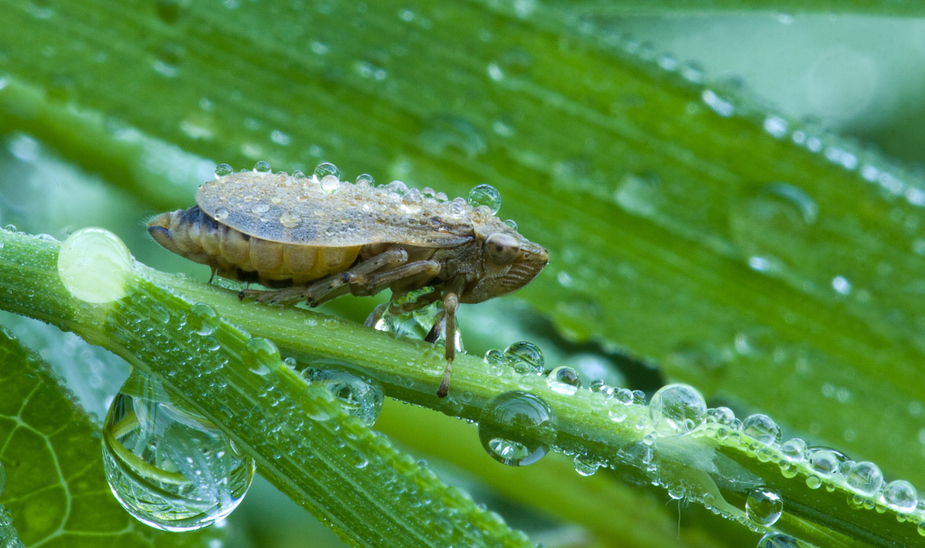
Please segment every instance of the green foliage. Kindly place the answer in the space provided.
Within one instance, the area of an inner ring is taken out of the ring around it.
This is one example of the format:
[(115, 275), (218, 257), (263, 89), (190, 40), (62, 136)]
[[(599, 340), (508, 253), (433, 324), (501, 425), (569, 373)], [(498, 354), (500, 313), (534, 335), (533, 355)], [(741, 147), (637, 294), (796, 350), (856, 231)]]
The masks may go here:
[[(72, 163), (103, 176), (109, 188), (122, 188), (134, 219), (162, 208), (190, 206), (195, 185), (210, 176), (211, 159), (241, 168), (265, 159), (276, 169), (309, 171), (319, 161), (334, 161), (345, 174), (372, 173), (380, 183), (395, 178), (458, 196), (484, 181), (502, 190), (502, 216), (515, 218), (525, 236), (548, 247), (552, 261), (545, 273), (518, 295), (552, 322), (561, 346), (589, 343), (656, 366), (664, 377), (693, 384), (714, 404), (769, 414), (789, 433), (878, 464), (888, 477), (925, 487), (921, 461), (925, 416), (922, 412), (925, 292), (920, 279), (923, 180), (877, 153), (774, 113), (743, 91), (707, 81), (696, 71), (661, 62), (604, 29), (616, 8), (589, 1), (575, 4), (399, 2), (296, 4), (142, 2), (75, 1), (57, 5), (1, 0), (0, 130), (35, 135)], [(119, 311), (76, 315), (56, 277), (54, 250), (43, 243), (4, 234), (2, 306), (75, 331), (158, 376), (188, 368), (198, 348), (179, 331), (160, 324), (162, 349), (139, 338), (153, 299), (170, 317), (183, 318), (192, 302), (205, 302), (253, 336), (267, 337), (302, 364), (326, 358), (381, 381), (389, 396), (476, 421), (489, 398), (523, 383), (493, 378), (478, 358), (460, 357), (453, 388), (466, 396), (442, 403), (432, 396), (439, 359), (422, 343), (395, 340), (341, 321), (316, 319), (318, 327), (305, 326), (306, 311), (240, 305), (232, 292), (147, 271)], [(540, 378), (525, 384), (557, 410), (561, 447), (612, 465), (623, 479), (657, 482), (694, 503), (710, 492), (718, 511), (743, 522), (744, 477), (783, 492), (785, 514), (778, 526), (818, 545), (876, 546), (921, 544), (915, 523), (899, 523), (894, 513), (851, 508), (845, 490), (809, 490), (807, 469), (788, 479), (748, 449), (709, 437), (657, 444), (658, 474), (650, 478), (614, 455), (640, 441), (639, 433), (600, 414), (608, 408), (584, 391), (572, 398), (551, 391)], [(649, 507), (650, 494), (598, 473), (584, 483), (558, 461), (537, 464), (560, 473), (501, 477), (494, 461), (471, 467), (466, 456), (433, 448), (433, 439), (391, 421), (388, 431), (417, 449), (467, 466), (513, 498), (548, 489), (532, 503), (595, 531), (602, 546), (616, 536), (640, 546), (740, 545), (738, 532), (689, 530), (675, 539), (669, 515)], [(232, 424), (216, 402), (246, 401), (254, 387), (244, 380), (222, 392), (192, 374), (180, 391), (256, 455), (263, 474), (354, 542), (394, 543), (416, 523), (399, 504), (380, 514), (357, 512), (351, 503), (383, 496), (368, 472), (349, 476), (364, 489), (326, 490), (276, 442), (261, 443), (262, 422)], [(845, 11), (920, 15), (918, 4), (897, 2), (840, 4)], [(298, 406), (299, 379), (282, 370), (277, 380), (291, 405)], [(477, 447), (472, 431), (454, 434), (443, 445)], [(245, 336), (227, 331), (222, 351), (235, 355)], [(347, 316), (362, 316), (372, 305), (359, 301), (340, 308)], [(346, 474), (333, 454), (322, 455), (330, 475)], [(394, 527), (361, 524), (392, 515)], [(370, 461), (388, 470), (392, 453)], [(642, 516), (618, 527), (619, 517), (638, 512)], [(732, 2), (715, 4), (716, 9), (747, 9)], [(831, 3), (818, 2), (805, 9), (825, 12)], [(487, 517), (463, 504), (476, 522)], [(562, 510), (559, 492), (574, 502)], [(601, 505), (577, 513), (588, 500)], [(427, 480), (436, 494), (447, 488)], [(662, 2), (662, 9), (691, 9)]]

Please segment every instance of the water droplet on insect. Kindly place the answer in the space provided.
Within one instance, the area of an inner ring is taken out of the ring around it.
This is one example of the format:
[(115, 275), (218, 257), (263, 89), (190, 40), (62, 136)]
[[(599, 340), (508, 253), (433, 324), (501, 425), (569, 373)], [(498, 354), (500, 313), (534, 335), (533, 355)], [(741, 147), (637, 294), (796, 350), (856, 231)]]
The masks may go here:
[(221, 222), (225, 220), (229, 215), (229, 210), (223, 207), (219, 207), (214, 213), (213, 218), (217, 221)]
[(302, 222), (302, 216), (295, 212), (291, 210), (287, 210), (282, 213), (279, 218), (279, 222), (283, 227), (292, 229), (301, 226)]
[(493, 215), (497, 213), (501, 205), (501, 195), (499, 191), (492, 186), (487, 184), (480, 184), (470, 190), (467, 196), (467, 202), (474, 208), (484, 205), (490, 210)]
[(258, 161), (255, 165), (253, 169), (253, 173), (268, 174), (272, 172), (271, 167), (269, 163), (265, 161)]
[(895, 480), (885, 486), (883, 495), (886, 503), (895, 510), (901, 512), (910, 512), (914, 510), (918, 502), (917, 497), (917, 490), (912, 484), (904, 480)]
[(229, 164), (225, 163), (221, 163), (216, 166), (214, 173), (216, 179), (229, 175), (233, 173), (233, 168)]
[(753, 521), (762, 525), (767, 526), (773, 525), (781, 516), (783, 509), (783, 500), (778, 492), (765, 488), (759, 488), (753, 490), (748, 494), (746, 502), (746, 515)]
[(600, 467), (600, 463), (585, 455), (579, 454), (574, 457), (574, 467), (577, 473), (583, 476), (590, 476), (597, 472)]
[(392, 193), (398, 196), (402, 196), (408, 191), (408, 187), (404, 182), (399, 180), (394, 180), (396, 181), (392, 181), (386, 185), (387, 190)]
[(883, 483), (883, 475), (878, 466), (873, 463), (864, 461), (853, 465), (846, 476), (846, 480), (850, 488), (861, 495), (872, 495), (878, 491)]
[(369, 186), (374, 186), (375, 182), (374, 178), (368, 174), (361, 174), (356, 178), (355, 183), (359, 185), (365, 184)]
[(343, 371), (330, 369), (304, 370), (309, 382), (323, 386), (330, 391), (346, 413), (357, 417), (370, 426), (375, 423), (382, 409), (384, 398), (384, 392), (378, 384), (373, 382), (367, 382), (356, 376)]
[(313, 172), (314, 177), (319, 181), (322, 181), (325, 177), (332, 176), (336, 179), (339, 180), (341, 176), (339, 169), (332, 163), (322, 163), (317, 165)]
[(61, 246), (58, 256), (57, 269), (62, 283), (72, 296), (85, 302), (97, 304), (111, 302), (125, 297), (128, 293), (129, 285), (134, 278), (133, 259), (127, 247), (114, 233), (98, 228), (87, 228), (76, 231), (65, 239)]
[(281, 359), (279, 351), (274, 343), (266, 338), (254, 337), (247, 341), (242, 358), (251, 371), (259, 375), (265, 375), (271, 371), (278, 368), (281, 363)]
[(257, 215), (261, 215), (269, 211), (270, 205), (263, 202), (259, 202), (251, 207), (251, 212)]
[(707, 407), (703, 396), (693, 387), (683, 384), (671, 384), (663, 387), (654, 394), (649, 405), (649, 416), (655, 429), (659, 434), (667, 436), (677, 436), (687, 434), (705, 421)]
[(544, 368), (544, 360), (542, 350), (536, 345), (527, 341), (522, 341), (511, 344), (504, 351), (504, 356), (517, 373), (524, 375), (531, 374), (538, 374), (542, 372)]
[(136, 372), (132, 374), (110, 406), (103, 429), (103, 458), (105, 474), (113, 493), (125, 509), (135, 518), (155, 528), (171, 531), (183, 531), (201, 528), (227, 516), (241, 501), (249, 488), (255, 469), (254, 460), (237, 452), (225, 435), (208, 420), (183, 406), (168, 394), (158, 382)]
[(574, 368), (567, 366), (561, 366), (551, 370), (547, 376), (547, 385), (553, 390), (559, 393), (567, 395), (571, 395), (575, 393), (581, 385), (580, 375)]
[(773, 532), (765, 535), (760, 539), (757, 545), (757, 548), (805, 548), (804, 544), (793, 537), (782, 533)]
[(514, 391), (501, 394), (490, 400), (483, 409), (480, 416), (478, 429), (481, 442), (491, 457), (508, 466), (526, 466), (539, 460), (546, 454), (554, 443), (557, 435), (556, 422), (551, 410), (543, 400), (531, 394), (518, 391)]
[(508, 219), (503, 221), (504, 223), (515, 231), (519, 230), (518, 229), (518, 226), (516, 222), (512, 219)]
[(779, 442), (781, 435), (780, 427), (771, 418), (766, 415), (760, 414), (755, 414), (748, 417), (743, 421), (742, 428), (743, 434), (765, 445), (771, 445)]
[(335, 193), (339, 189), (340, 185), (340, 181), (338, 177), (333, 175), (327, 175), (321, 179), (320, 182), (321, 189), (325, 192), (329, 194)]

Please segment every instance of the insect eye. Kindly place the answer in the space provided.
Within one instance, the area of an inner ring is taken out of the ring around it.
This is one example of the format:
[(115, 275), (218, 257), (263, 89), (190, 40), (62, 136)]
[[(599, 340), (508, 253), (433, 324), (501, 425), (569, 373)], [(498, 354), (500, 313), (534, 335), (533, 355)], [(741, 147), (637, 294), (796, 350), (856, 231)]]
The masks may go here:
[(495, 233), (489, 235), (485, 240), (482, 246), (492, 263), (496, 265), (504, 265), (510, 263), (518, 253), (520, 249), (520, 245), (518, 241), (514, 236), (504, 233)]

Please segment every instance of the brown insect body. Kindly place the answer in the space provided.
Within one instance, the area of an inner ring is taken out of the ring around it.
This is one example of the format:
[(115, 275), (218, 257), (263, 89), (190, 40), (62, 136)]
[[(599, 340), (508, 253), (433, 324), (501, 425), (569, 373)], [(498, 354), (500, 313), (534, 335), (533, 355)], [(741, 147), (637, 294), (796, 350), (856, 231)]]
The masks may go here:
[[(197, 193), (197, 206), (160, 215), (148, 224), (149, 233), (166, 249), (212, 268), (213, 275), (282, 289), (271, 291), (243, 290), (240, 296), (275, 302), (301, 300), (317, 305), (343, 294), (372, 295), (389, 287), (395, 300), (414, 290), (432, 286), (435, 290), (392, 312), (407, 312), (442, 299), (444, 308), (427, 339), (435, 341), (444, 322), (447, 333), (454, 333), (457, 303), (475, 303), (516, 291), (534, 278), (548, 262), (547, 250), (527, 240), (492, 214), (486, 206), (472, 207), (460, 198), (448, 202), (424, 196), (416, 189), (372, 187), (364, 182), (351, 184), (329, 175), (321, 180), (278, 174), (243, 172), (228, 175), (202, 185)], [(450, 368), (455, 352), (453, 337), (448, 335), (446, 348), (447, 368), (437, 395), (447, 395)]]

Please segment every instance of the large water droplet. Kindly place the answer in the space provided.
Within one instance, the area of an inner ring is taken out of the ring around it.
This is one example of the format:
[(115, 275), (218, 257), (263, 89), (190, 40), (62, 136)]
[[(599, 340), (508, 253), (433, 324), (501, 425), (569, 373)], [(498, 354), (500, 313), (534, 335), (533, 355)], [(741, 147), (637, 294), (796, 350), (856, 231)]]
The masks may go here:
[(376, 421), (382, 409), (384, 398), (383, 390), (377, 383), (367, 382), (356, 376), (344, 371), (329, 369), (304, 370), (309, 382), (320, 385), (329, 390), (342, 407), (345, 412), (361, 419), (368, 425), (372, 426)]
[(779, 493), (773, 490), (765, 488), (759, 488), (749, 492), (746, 502), (746, 515), (753, 521), (762, 525), (767, 526), (773, 525), (781, 516), (783, 508), (783, 501)]
[(221, 163), (216, 166), (214, 173), (216, 179), (229, 175), (233, 173), (233, 168), (229, 164), (225, 163)]
[(884, 489), (884, 499), (889, 506), (895, 510), (901, 512), (910, 512), (914, 510), (918, 502), (917, 497), (917, 490), (912, 484), (904, 480), (896, 480), (886, 485)]
[(511, 466), (524, 466), (534, 463), (543, 457), (555, 441), (557, 435), (556, 422), (551, 410), (543, 400), (529, 393), (514, 391), (501, 394), (489, 401), (483, 409), (479, 421), (479, 435), (482, 445), (495, 460)]
[(281, 363), (281, 357), (279, 351), (273, 342), (264, 338), (254, 337), (247, 341), (244, 352), (242, 354), (242, 359), (251, 371), (259, 375), (265, 375), (271, 371), (280, 367)]
[(128, 295), (128, 286), (134, 277), (133, 258), (125, 245), (114, 233), (98, 228), (85, 228), (74, 232), (62, 243), (58, 257), (57, 269), (62, 283), (74, 297), (83, 301), (96, 304), (112, 302)]
[(815, 473), (823, 477), (830, 477), (838, 472), (840, 461), (839, 457), (834, 451), (823, 448), (812, 448), (807, 451), (808, 455), (808, 459), (811, 467)]
[(780, 427), (771, 418), (766, 415), (760, 414), (755, 414), (748, 417), (743, 421), (742, 428), (743, 434), (765, 445), (772, 445), (779, 442), (781, 435)]
[(653, 395), (649, 405), (649, 416), (657, 433), (667, 436), (675, 436), (687, 434), (704, 422), (707, 408), (703, 396), (694, 388), (688, 385), (680, 384), (671, 384), (661, 388)]
[(205, 336), (211, 335), (221, 324), (221, 319), (217, 312), (210, 306), (202, 303), (197, 303), (192, 306), (187, 316), (187, 326), (194, 332), (200, 335)]
[(561, 394), (570, 395), (575, 393), (581, 385), (581, 380), (579, 374), (574, 368), (567, 366), (561, 366), (551, 370), (547, 376), (547, 385), (553, 390)]
[(184, 531), (204, 527), (230, 514), (243, 498), (252, 480), (255, 467), (254, 460), (237, 452), (227, 437), (207, 419), (179, 405), (156, 381), (138, 373), (132, 374), (110, 406), (103, 428), (103, 454), (104, 470), (112, 492), (122, 505), (133, 517), (155, 528), (171, 531)]
[(850, 488), (856, 492), (863, 495), (871, 495), (877, 492), (883, 484), (883, 475), (879, 467), (873, 463), (864, 461), (853, 465), (847, 475), (847, 482)]
[(576, 472), (583, 476), (590, 476), (597, 472), (600, 467), (600, 463), (595, 460), (594, 459), (582, 454), (577, 454), (573, 461)]
[(485, 184), (480, 184), (470, 190), (467, 196), (467, 202), (474, 208), (483, 205), (489, 208), (492, 214), (496, 214), (499, 210), (501, 205), (501, 195), (499, 191), (491, 185)]
[(319, 181), (323, 180), (325, 177), (332, 176), (340, 180), (341, 174), (338, 168), (333, 163), (321, 163), (316, 166), (313, 172), (314, 177)]
[(544, 367), (544, 358), (541, 349), (536, 345), (527, 341), (520, 341), (512, 344), (505, 349), (504, 356), (514, 369), (517, 372), (521, 374), (538, 374), (542, 372)]
[(759, 541), (756, 548), (804, 548), (806, 545), (795, 538), (785, 534), (775, 532), (764, 535)]

